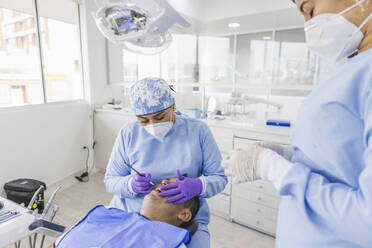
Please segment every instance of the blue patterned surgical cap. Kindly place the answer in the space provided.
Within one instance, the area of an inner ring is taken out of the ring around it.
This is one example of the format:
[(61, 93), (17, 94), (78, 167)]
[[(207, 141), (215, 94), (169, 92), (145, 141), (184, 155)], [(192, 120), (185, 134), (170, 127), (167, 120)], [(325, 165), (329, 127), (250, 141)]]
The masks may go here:
[(133, 110), (136, 116), (151, 114), (161, 111), (170, 107), (175, 104), (175, 100), (172, 95), (172, 91), (169, 85), (165, 81), (164, 79), (158, 78), (144, 78), (133, 85), (130, 90), (130, 99)]

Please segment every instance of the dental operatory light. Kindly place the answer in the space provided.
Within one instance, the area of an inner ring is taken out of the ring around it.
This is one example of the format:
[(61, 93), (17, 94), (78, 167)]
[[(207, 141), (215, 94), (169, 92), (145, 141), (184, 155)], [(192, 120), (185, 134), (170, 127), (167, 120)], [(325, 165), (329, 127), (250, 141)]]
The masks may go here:
[(236, 28), (240, 27), (240, 23), (230, 23), (227, 25), (231, 28)]
[(98, 28), (107, 39), (116, 44), (121, 45), (127, 50), (141, 54), (150, 55), (160, 53), (169, 47), (172, 41), (172, 36), (168, 30), (176, 23), (185, 28), (189, 27), (190, 25), (166, 0), (95, 0), (98, 8), (94, 16)]

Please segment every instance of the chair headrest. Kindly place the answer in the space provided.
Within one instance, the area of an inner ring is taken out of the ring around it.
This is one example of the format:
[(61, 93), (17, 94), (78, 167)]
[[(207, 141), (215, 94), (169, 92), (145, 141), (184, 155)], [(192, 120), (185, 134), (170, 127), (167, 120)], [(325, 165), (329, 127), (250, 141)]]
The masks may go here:
[(188, 223), (181, 226), (181, 228), (183, 228), (191, 232), (192, 235), (194, 235), (198, 229), (199, 225), (198, 221), (195, 219), (193, 220)]

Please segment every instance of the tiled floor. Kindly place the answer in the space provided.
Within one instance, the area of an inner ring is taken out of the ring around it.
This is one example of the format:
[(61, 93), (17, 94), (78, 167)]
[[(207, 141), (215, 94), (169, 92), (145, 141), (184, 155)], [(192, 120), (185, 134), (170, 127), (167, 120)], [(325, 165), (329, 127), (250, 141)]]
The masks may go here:
[[(55, 200), (55, 203), (60, 206), (60, 211), (55, 218), (55, 222), (67, 226), (65, 227), (70, 227), (83, 217), (93, 207), (100, 204), (103, 205), (107, 205), (110, 201), (112, 196), (106, 192), (103, 182), (104, 175), (101, 172), (91, 175), (89, 183), (77, 183), (59, 192)], [(211, 235), (211, 248), (270, 248), (274, 247), (274, 239), (271, 237), (242, 226), (225, 220), (217, 216), (211, 215), (211, 222), (209, 226)], [(50, 245), (53, 241), (48, 238), (46, 244)], [(23, 242), (23, 247), (28, 247), (28, 242)]]

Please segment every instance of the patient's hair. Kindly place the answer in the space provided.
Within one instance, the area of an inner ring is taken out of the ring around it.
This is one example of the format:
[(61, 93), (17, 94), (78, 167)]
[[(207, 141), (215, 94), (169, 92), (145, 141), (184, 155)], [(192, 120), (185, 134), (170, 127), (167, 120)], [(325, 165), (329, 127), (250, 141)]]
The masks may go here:
[(183, 225), (186, 225), (190, 223), (194, 219), (198, 212), (200, 207), (200, 201), (198, 196), (189, 200), (184, 203), (184, 207), (190, 209), (190, 210), (192, 214), (192, 219), (188, 222), (183, 223)]

